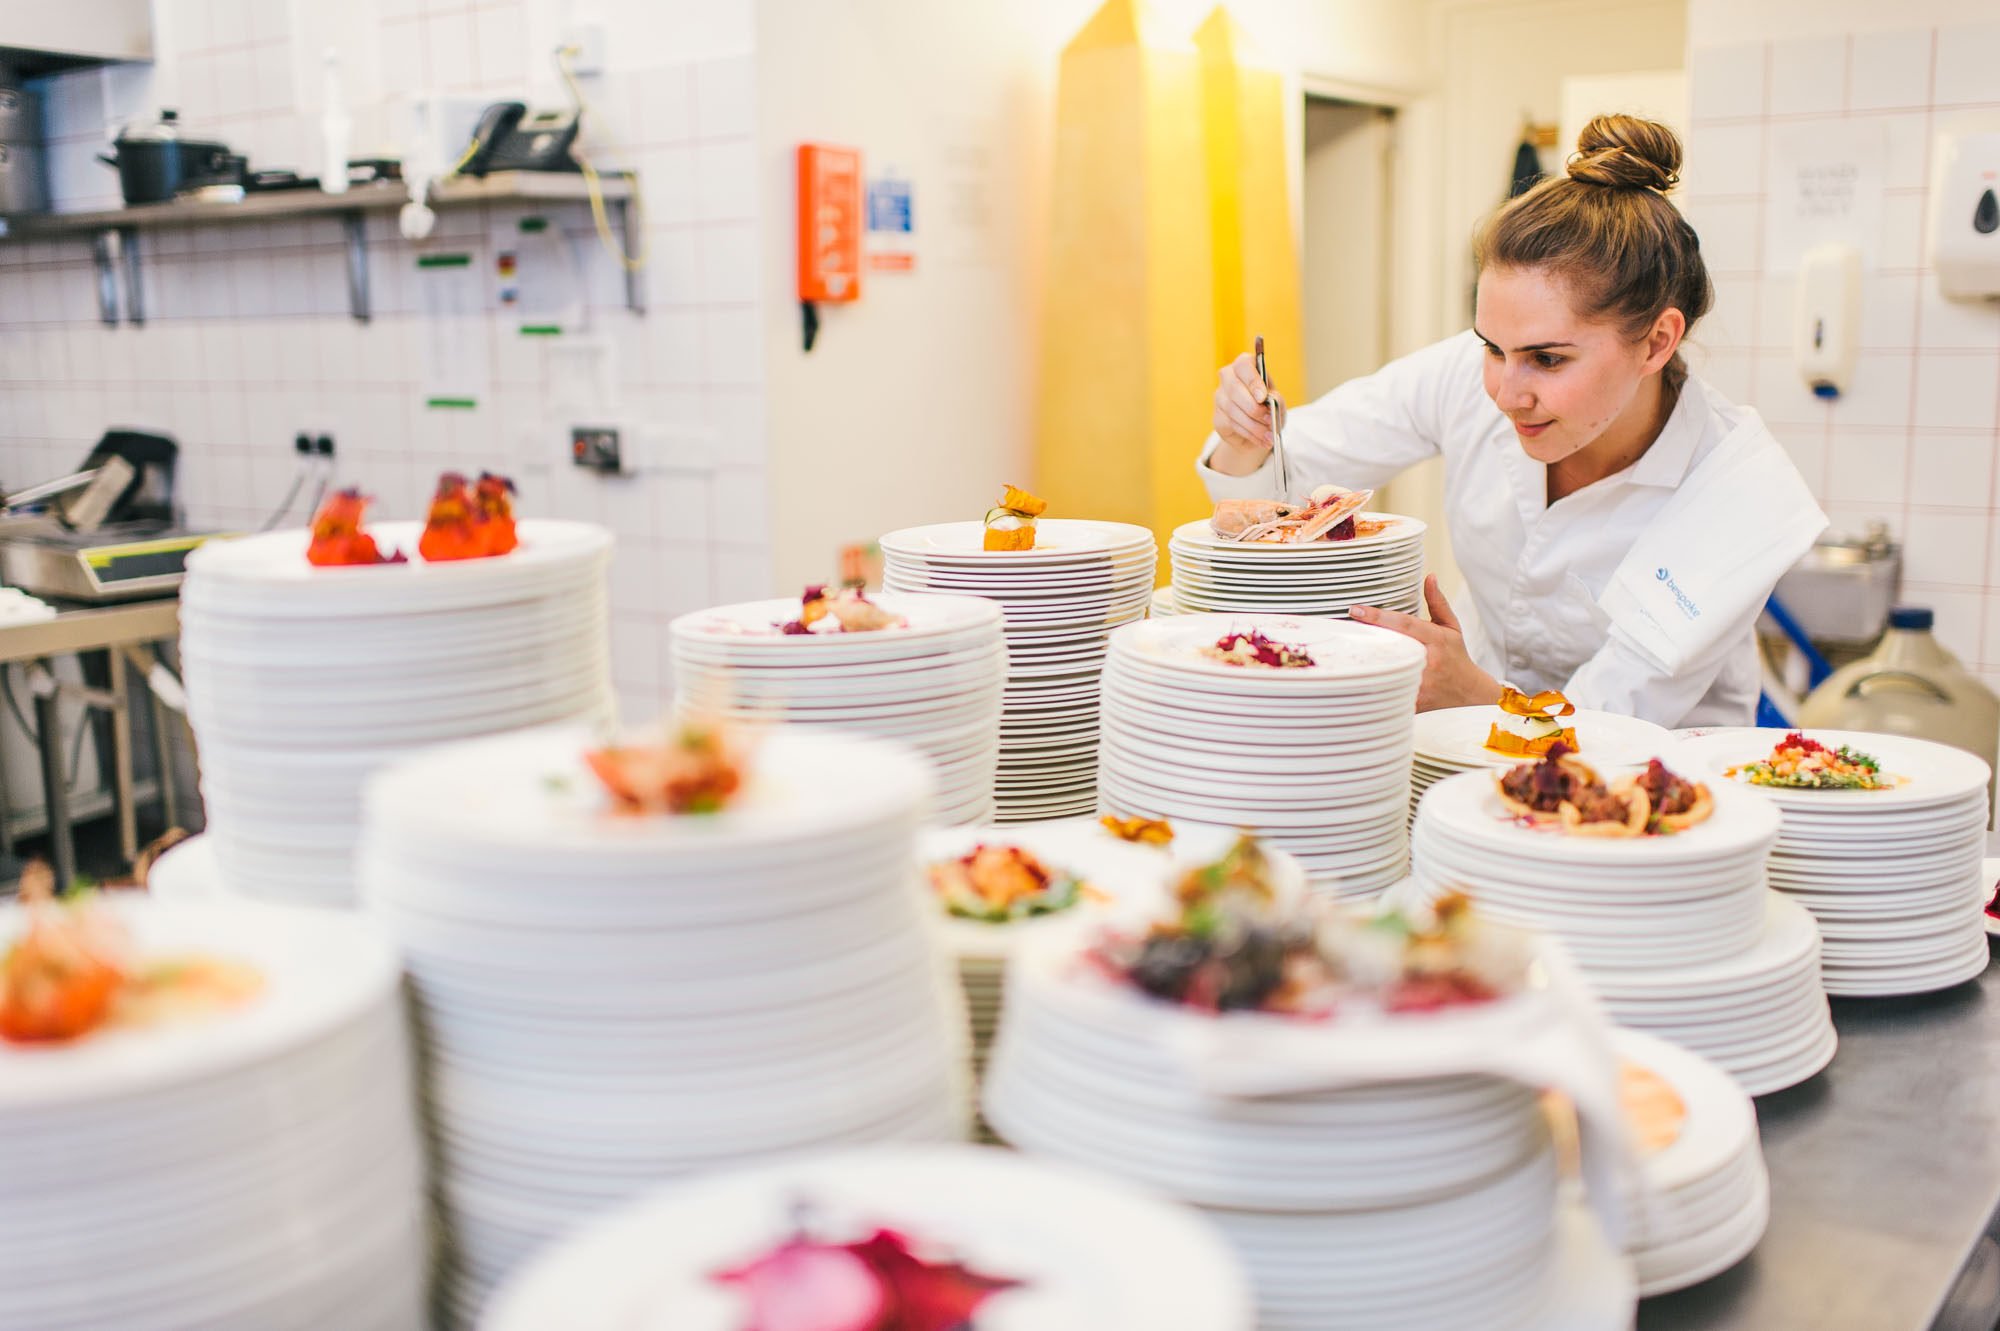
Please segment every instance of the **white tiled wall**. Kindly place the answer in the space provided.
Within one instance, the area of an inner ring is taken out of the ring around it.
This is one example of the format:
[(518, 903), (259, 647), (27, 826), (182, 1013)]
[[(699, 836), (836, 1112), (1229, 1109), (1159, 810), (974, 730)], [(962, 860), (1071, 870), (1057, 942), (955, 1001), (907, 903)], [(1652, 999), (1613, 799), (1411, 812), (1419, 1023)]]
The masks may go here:
[[(420, 251), (466, 251), (490, 274), (493, 232), (513, 219), (500, 207), (441, 211), (437, 235), (420, 247), (402, 241), (387, 213), (368, 221), (375, 317), (365, 326), (349, 318), (341, 231), (325, 220), (144, 232), (147, 325), (110, 329), (99, 323), (87, 241), (0, 242), (0, 486), (17, 487), (71, 468), (110, 424), (162, 428), (182, 444), (182, 489), (194, 522), (239, 527), (261, 524), (283, 498), (295, 472), (290, 440), (302, 428), (335, 434), (342, 479), (374, 492), (383, 516), (418, 515), (438, 471), (450, 468), (510, 470), (521, 484), (523, 512), (605, 521), (620, 537), (612, 587), (614, 675), (628, 716), (657, 711), (668, 618), (709, 603), (770, 594), (770, 546), (758, 305), (756, 150), (748, 3), (615, 0), (592, 9), (607, 25), (610, 71), (587, 86), (599, 160), (640, 170), (646, 205), (648, 314), (624, 309), (622, 271), (597, 242), (587, 206), (563, 205), (553, 213), (582, 261), (591, 339), (611, 358), (605, 387), (569, 413), (578, 391), (548, 339), (521, 337), (500, 314), (490, 278), (486, 314), (466, 330), (481, 342), (492, 389), (475, 411), (429, 410), (422, 395), (428, 328), (413, 275)], [(387, 144), (400, 95), (417, 87), (562, 105), (547, 57), (572, 6), (563, 0), (360, 0), (336, 6), (302, 0), (160, 0), (158, 64), (64, 75), (45, 83), (54, 196), (64, 211), (117, 206), (116, 174), (92, 160), (118, 122), (163, 104), (179, 106), (192, 130), (226, 140), (260, 165), (316, 168), (307, 155), (317, 138), (321, 49), (338, 43), (359, 154)], [(602, 479), (568, 467), (565, 426), (574, 418), (619, 423), (639, 474)]]
[[(1939, 297), (1924, 238), (1932, 138), (1945, 127), (1982, 122), (2000, 126), (2000, 24), (1813, 36), (1761, 44), (1694, 49), (1690, 56), (1692, 111), (1685, 206), (1715, 277), (1718, 308), (1696, 332), (1698, 369), (1726, 393), (1757, 407), (1794, 457), (1838, 529), (1859, 530), (1870, 520), (1885, 520), (1906, 547), (1906, 601), (1937, 610), (1939, 638), (1968, 664), (2000, 684), (2000, 467), (2000, 302), (1959, 303)], [(1795, 277), (1764, 251), (1775, 136), (1821, 125), (1879, 130), (1888, 145), (1879, 234), (1857, 239), (1875, 255), (1863, 278), (1861, 354), (1851, 390), (1830, 405), (1812, 397), (1795, 368), (1789, 345)]]

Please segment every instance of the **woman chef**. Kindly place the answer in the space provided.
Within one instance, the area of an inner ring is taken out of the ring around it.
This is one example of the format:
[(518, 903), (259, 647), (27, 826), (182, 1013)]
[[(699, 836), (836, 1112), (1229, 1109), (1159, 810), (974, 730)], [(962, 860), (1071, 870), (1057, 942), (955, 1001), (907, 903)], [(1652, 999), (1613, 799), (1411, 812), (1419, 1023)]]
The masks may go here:
[[(1687, 371), (1679, 344), (1712, 303), (1712, 291), (1694, 232), (1663, 194), (1677, 183), (1681, 144), (1664, 125), (1611, 115), (1586, 126), (1567, 172), (1507, 204), (1478, 233), (1475, 327), (1289, 412), (1283, 441), (1295, 500), (1321, 484), (1373, 489), (1424, 458), (1444, 457), (1449, 531), (1470, 595), (1469, 614), (1454, 613), (1433, 577), (1425, 583), (1430, 619), (1356, 605), (1352, 618), (1409, 634), (1429, 650), (1419, 709), (1495, 702), (1503, 680), (1529, 692), (1560, 688), (1576, 705), (1642, 717), (1666, 726), (1751, 723), (1760, 685), (1753, 627), (1773, 585), (1827, 525), (1800, 475), (1754, 411), (1733, 405)], [(1267, 394), (1249, 355), (1221, 370), (1212, 434), (1197, 464), (1212, 498), (1271, 498), (1277, 486)]]

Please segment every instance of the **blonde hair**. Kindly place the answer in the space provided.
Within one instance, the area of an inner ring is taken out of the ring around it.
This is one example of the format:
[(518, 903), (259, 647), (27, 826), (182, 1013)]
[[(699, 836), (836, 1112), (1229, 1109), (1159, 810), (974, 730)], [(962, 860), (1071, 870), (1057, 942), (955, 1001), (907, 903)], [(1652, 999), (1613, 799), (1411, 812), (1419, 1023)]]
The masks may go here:
[[(1547, 180), (1498, 210), (1481, 227), (1474, 240), (1477, 271), (1493, 266), (1546, 269), (1562, 280), (1586, 317), (1617, 322), (1634, 338), (1644, 336), (1661, 313), (1670, 308), (1680, 309), (1689, 331), (1713, 304), (1713, 291), (1694, 230), (1665, 196), (1678, 182), (1683, 148), (1672, 130), (1656, 122), (1623, 115), (1594, 116), (1581, 133), (1565, 177)], [(1668, 388), (1678, 391), (1688, 373), (1678, 349), (1662, 374)]]

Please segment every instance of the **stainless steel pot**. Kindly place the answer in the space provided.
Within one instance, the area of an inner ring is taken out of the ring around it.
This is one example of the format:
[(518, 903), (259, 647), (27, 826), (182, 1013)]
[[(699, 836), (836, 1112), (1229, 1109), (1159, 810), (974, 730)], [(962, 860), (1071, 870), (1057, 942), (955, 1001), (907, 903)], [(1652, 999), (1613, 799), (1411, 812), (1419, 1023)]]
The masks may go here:
[(123, 201), (129, 206), (169, 201), (181, 191), (223, 181), (229, 173), (231, 154), (223, 143), (180, 138), (177, 114), (169, 109), (157, 123), (128, 126), (114, 142), (115, 156), (99, 155), (99, 161), (118, 170)]

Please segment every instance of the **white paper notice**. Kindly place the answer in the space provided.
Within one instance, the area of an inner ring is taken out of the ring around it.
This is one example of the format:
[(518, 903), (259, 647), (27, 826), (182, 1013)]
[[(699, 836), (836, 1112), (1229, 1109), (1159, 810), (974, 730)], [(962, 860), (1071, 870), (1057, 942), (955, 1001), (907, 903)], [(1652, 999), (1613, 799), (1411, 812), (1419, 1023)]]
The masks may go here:
[(1769, 186), (1766, 208), (1764, 271), (1795, 272), (1803, 253), (1820, 244), (1839, 241), (1859, 249), (1866, 267), (1874, 267), (1882, 223), (1882, 202), (1888, 149), (1886, 131), (1878, 122), (1822, 122), (1771, 127)]

